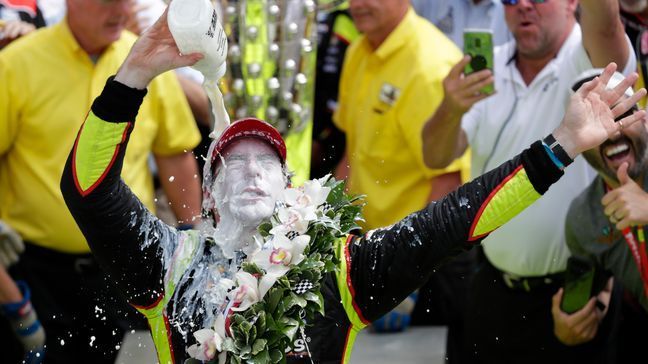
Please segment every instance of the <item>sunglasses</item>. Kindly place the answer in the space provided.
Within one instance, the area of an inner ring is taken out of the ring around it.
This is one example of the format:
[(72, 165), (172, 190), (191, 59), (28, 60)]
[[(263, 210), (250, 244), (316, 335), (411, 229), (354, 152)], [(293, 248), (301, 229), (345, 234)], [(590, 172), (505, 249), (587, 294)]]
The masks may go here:
[[(506, 6), (512, 6), (516, 5), (521, 1), (519, 0), (501, 0), (502, 4)], [(547, 0), (532, 0), (530, 1), (534, 4), (539, 4), (547, 2)]]

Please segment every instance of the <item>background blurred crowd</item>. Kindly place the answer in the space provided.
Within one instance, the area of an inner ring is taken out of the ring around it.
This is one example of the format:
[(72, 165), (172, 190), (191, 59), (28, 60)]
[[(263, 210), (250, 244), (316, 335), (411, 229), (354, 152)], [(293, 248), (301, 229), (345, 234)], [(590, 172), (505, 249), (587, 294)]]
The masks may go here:
[[(390, 224), (440, 198), (468, 180), (498, 166), (532, 142), (549, 134), (561, 120), (575, 84), (596, 75), (596, 69), (615, 61), (621, 73), (639, 72), (638, 88), (648, 84), (648, 0), (365, 0), (331, 1), (281, 0), (260, 2), (269, 15), (258, 19), (240, 10), (247, 1), (215, 1), (230, 37), (229, 72), (221, 85), (231, 117), (252, 114), (277, 123), (289, 146), (288, 162), (299, 181), (331, 174), (346, 180), (348, 192), (367, 196), (362, 231)], [(68, 151), (90, 105), (126, 55), (134, 41), (165, 11), (163, 0), (0, 0), (0, 339), (4, 349), (0, 363), (114, 363), (125, 331), (146, 328), (141, 318), (109, 284), (65, 206), (58, 185)], [(648, 260), (635, 259), (632, 242), (646, 255), (643, 226), (648, 224), (648, 125), (646, 121), (623, 130), (618, 137), (583, 155), (546, 197), (486, 239), (482, 245), (441, 266), (420, 289), (372, 326), (376, 332), (398, 332), (412, 325), (445, 325), (449, 328), (445, 360), (455, 363), (626, 363), (639, 356), (648, 331)], [(149, 89), (126, 155), (123, 177), (146, 206), (182, 230), (199, 223), (201, 171), (213, 117), (201, 74), (190, 68), (158, 76)], [(606, 283), (579, 311), (567, 313), (560, 308), (569, 256), (578, 256), (592, 266)], [(462, 54), (464, 29), (489, 29), (495, 45), (493, 70), (463, 74), (470, 59)], [(269, 50), (266, 58), (249, 58), (243, 47), (253, 47), (262, 27), (275, 29), (262, 42)], [(479, 91), (493, 83), (494, 95)], [(276, 74), (266, 74), (272, 63)]]

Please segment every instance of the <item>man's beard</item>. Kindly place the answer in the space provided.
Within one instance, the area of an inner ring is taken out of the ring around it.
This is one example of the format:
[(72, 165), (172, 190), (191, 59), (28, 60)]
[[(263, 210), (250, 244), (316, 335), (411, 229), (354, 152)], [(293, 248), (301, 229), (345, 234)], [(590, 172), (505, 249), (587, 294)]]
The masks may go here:
[[(636, 180), (642, 176), (648, 169), (648, 147), (647, 143), (648, 139), (648, 132), (644, 129), (639, 137), (634, 140), (630, 140), (632, 147), (632, 151), (634, 154), (635, 163), (628, 170), (628, 174), (631, 179)], [(583, 156), (590, 165), (599, 173), (604, 175), (609, 178), (618, 182), (616, 171), (609, 167), (604, 156), (601, 154), (605, 143), (601, 146), (594, 150), (596, 151), (583, 153)], [(596, 157), (592, 155), (596, 153)]]

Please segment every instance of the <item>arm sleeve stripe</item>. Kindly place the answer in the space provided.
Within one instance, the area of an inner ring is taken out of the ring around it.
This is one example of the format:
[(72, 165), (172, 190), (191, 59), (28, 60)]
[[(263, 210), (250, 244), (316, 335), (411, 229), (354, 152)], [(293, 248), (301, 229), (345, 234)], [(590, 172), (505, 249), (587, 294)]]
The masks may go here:
[[(166, 314), (163, 315), (166, 330), (167, 334), (167, 343), (168, 341), (169, 354), (168, 363), (171, 364), (175, 363), (175, 359), (173, 347), (172, 342), (172, 330), (171, 330), (169, 321)], [(160, 360), (160, 363), (164, 363), (164, 361)]]
[(351, 356), (354, 344), (358, 334), (361, 329), (360, 329), (353, 325), (351, 325), (348, 329), (344, 345), (344, 350), (342, 356), (342, 360), (341, 364), (346, 364), (350, 363)]
[(152, 337), (156, 349), (158, 360), (160, 364), (174, 364), (175, 362), (174, 353), (172, 343), (172, 334), (166, 314), (165, 314), (152, 318), (148, 318), (148, 321)]
[(132, 305), (147, 318), (160, 363), (175, 363), (171, 336), (173, 331), (170, 329), (168, 319), (164, 311), (169, 301), (174, 294), (177, 282), (184, 273), (194, 257), (199, 246), (200, 237), (197, 231), (184, 231), (179, 238), (180, 241), (174, 253), (170, 267), (164, 278), (164, 294), (160, 295), (155, 303), (145, 307)]
[(472, 223), (467, 241), (475, 241), (487, 235), (511, 219), (535, 201), (541, 196), (535, 189), (522, 165), (520, 165), (499, 184), (490, 194), (481, 206)]
[[(366, 326), (370, 322), (365, 319), (362, 313), (360, 308), (359, 308), (355, 299), (355, 292), (351, 278), (351, 258), (349, 252), (349, 244), (352, 240), (352, 236), (350, 234), (344, 245), (344, 259), (346, 267), (346, 283), (349, 291), (351, 295), (351, 300), (353, 307), (358, 319)], [(355, 324), (355, 323), (352, 319), (352, 323)]]
[(350, 256), (348, 250), (348, 245), (352, 240), (352, 236), (350, 235), (346, 238), (341, 238), (337, 241), (335, 250), (336, 256), (340, 262), (340, 267), (335, 274), (336, 274), (336, 281), (342, 304), (344, 309), (351, 324), (359, 330), (366, 326), (369, 323), (364, 318), (354, 299), (354, 291), (350, 277)]
[(130, 305), (132, 306), (143, 314), (148, 317), (150, 312), (155, 310), (162, 300), (164, 296), (162, 295), (163, 294), (159, 295), (155, 302), (149, 305), (145, 306), (140, 306), (133, 304)]
[(348, 45), (360, 36), (360, 33), (355, 26), (353, 22), (348, 15), (342, 14), (337, 16), (334, 22), (333, 28), (333, 32), (336, 37)]
[(91, 110), (77, 137), (73, 150), (72, 171), (75, 185), (80, 194), (85, 197), (89, 194), (101, 183), (116, 160), (121, 145), (127, 138), (131, 123), (114, 123), (106, 122), (95, 116)]
[(169, 326), (168, 318), (163, 311), (167, 300), (163, 300), (164, 295), (161, 295), (154, 303), (148, 306), (144, 307), (132, 304), (130, 304), (146, 317), (154, 343), (158, 357), (159, 363), (170, 364), (175, 363), (171, 337), (172, 332)]

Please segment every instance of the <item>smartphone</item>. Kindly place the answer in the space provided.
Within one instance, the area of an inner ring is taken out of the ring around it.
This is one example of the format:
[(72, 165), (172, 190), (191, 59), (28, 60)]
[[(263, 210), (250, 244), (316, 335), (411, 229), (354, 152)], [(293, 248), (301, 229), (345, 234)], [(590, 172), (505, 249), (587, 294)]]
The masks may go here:
[(598, 294), (598, 292), (594, 292), (594, 287), (596, 271), (592, 263), (582, 257), (574, 256), (568, 257), (563, 296), (561, 303), (561, 310), (570, 314), (579, 310), (586, 305), (589, 300), (594, 294)]
[[(493, 34), (491, 30), (487, 29), (476, 29), (468, 28), (464, 30), (464, 53), (470, 56), (471, 60), (465, 67), (464, 72), (466, 75), (485, 69), (490, 69), (493, 73)], [(490, 84), (480, 89), (480, 92), (487, 94), (492, 94), (494, 91), (494, 85)]]

